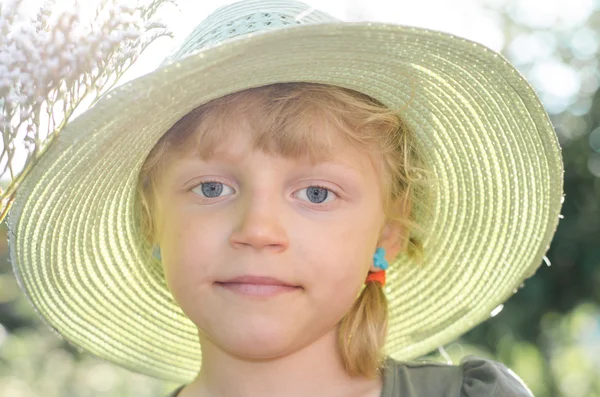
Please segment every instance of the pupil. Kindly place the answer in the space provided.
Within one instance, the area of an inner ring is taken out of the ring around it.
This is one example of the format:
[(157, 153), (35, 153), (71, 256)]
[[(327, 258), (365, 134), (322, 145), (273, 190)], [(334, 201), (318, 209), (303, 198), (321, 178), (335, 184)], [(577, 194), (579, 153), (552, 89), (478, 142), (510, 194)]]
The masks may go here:
[(222, 192), (223, 188), (223, 184), (216, 182), (208, 182), (206, 183), (202, 183), (201, 189), (202, 189), (203, 194), (207, 197), (219, 197)]
[(320, 187), (310, 187), (306, 190), (308, 191), (308, 196), (310, 201), (314, 203), (322, 203), (328, 196), (328, 190)]

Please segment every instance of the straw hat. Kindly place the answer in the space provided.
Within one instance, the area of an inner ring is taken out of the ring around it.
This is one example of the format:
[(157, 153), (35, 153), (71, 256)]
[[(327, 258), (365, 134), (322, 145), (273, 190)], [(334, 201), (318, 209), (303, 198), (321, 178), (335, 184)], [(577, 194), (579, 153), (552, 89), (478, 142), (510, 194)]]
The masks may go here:
[(366, 93), (390, 107), (398, 108), (413, 98), (403, 117), (415, 130), (422, 144), (425, 159), (438, 181), (433, 192), (435, 205), (416, 220), (426, 228), (424, 265), (417, 266), (404, 256), (390, 265), (385, 290), (391, 304), (387, 352), (398, 360), (411, 360), (449, 342), (490, 317), (490, 313), (539, 268), (557, 225), (562, 198), (563, 165), (557, 138), (542, 104), (528, 83), (501, 55), (479, 44), (444, 33), (418, 28), (379, 23), (345, 23), (297, 1), (285, 0), (250, 0), (222, 7), (200, 23), (178, 51), (153, 72), (116, 89), (66, 127), (59, 138), (24, 181), (9, 217), (11, 259), (20, 285), (39, 314), (67, 340), (101, 358), (141, 373), (180, 382), (190, 381), (200, 368), (201, 358), (196, 326), (181, 312), (167, 288), (159, 263), (145, 263), (134, 215), (135, 188), (140, 168), (154, 144), (177, 120), (196, 107), (218, 97), (252, 87), (282, 82), (299, 81), (337, 85)]

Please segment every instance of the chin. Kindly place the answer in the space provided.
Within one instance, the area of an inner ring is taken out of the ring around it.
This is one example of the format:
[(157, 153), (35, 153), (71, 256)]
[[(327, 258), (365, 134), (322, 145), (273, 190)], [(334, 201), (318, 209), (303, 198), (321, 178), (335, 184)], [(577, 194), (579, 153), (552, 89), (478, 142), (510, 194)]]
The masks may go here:
[(244, 326), (240, 324), (238, 327), (221, 332), (218, 333), (217, 337), (212, 339), (226, 350), (238, 356), (244, 357), (257, 360), (274, 358), (288, 354), (295, 349), (300, 348), (302, 335), (298, 335), (294, 336), (291, 329), (287, 329), (283, 327), (275, 325), (267, 326), (268, 325), (259, 326), (255, 323), (250, 326)]

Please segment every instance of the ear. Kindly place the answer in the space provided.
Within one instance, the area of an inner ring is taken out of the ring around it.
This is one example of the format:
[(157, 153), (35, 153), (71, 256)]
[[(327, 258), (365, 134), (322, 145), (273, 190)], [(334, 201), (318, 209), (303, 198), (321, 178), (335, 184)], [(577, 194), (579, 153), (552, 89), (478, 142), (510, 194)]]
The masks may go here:
[[(406, 228), (397, 221), (387, 221), (383, 228), (377, 247), (383, 248), (386, 252), (385, 259), (390, 263), (394, 261), (400, 252), (404, 251), (407, 247), (408, 239)], [(404, 217), (408, 217), (411, 209), (410, 201), (406, 200), (399, 200), (397, 211)], [(380, 269), (375, 267), (372, 263), (370, 271), (379, 271)]]

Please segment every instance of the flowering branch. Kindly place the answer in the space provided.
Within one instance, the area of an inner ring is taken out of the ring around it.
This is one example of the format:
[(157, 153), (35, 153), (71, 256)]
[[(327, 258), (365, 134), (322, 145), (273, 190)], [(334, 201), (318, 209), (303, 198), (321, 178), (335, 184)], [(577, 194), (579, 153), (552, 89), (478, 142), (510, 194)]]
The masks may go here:
[[(23, 0), (13, 0), (0, 2), (0, 131), (2, 135), (0, 161), (0, 179), (11, 179), (5, 190), (0, 189), (0, 222), (5, 218), (19, 186), (23, 179), (56, 138), (73, 114), (85, 100), (91, 99), (89, 107), (93, 106), (106, 92), (110, 90), (150, 44), (160, 37), (167, 36), (172, 37), (166, 26), (155, 19), (157, 11), (165, 3), (175, 4), (173, 0), (100, 0), (92, 21), (82, 22), (76, 1), (71, 9), (55, 16), (52, 11), (56, 0), (47, 0), (33, 19), (27, 22), (20, 12)], [(21, 164), (15, 164), (16, 155), (22, 157)]]

